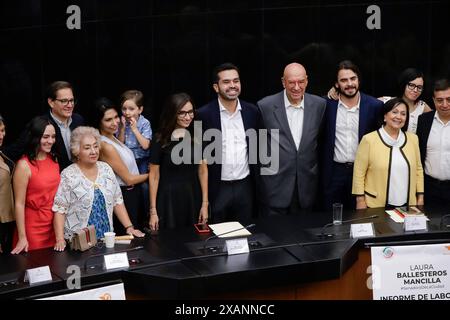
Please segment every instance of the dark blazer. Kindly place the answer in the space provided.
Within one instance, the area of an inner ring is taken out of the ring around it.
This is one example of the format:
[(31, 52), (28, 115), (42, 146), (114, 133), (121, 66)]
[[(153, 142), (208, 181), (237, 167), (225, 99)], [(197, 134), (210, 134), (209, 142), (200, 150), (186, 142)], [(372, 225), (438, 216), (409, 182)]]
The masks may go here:
[[(339, 100), (328, 99), (324, 118), (324, 125), (320, 145), (321, 143), (320, 150), (321, 175), (322, 189), (329, 185), (332, 172), (336, 132), (336, 120)], [(378, 129), (381, 124), (383, 102), (371, 96), (365, 94), (361, 92), (360, 95), (359, 123), (358, 138), (358, 142), (360, 142), (363, 136), (368, 133)]]
[[(215, 99), (203, 106), (196, 111), (196, 120), (200, 120), (202, 123), (202, 129), (203, 131), (214, 128), (221, 131), (220, 109), (218, 99)], [(241, 114), (245, 131), (249, 129), (257, 129), (259, 116), (257, 107), (253, 104), (240, 100), (239, 100), (241, 107)], [(208, 181), (209, 197), (210, 201), (214, 201), (218, 191), (221, 179), (222, 161), (218, 161), (219, 163), (208, 164)], [(249, 164), (251, 177), (255, 182), (256, 176), (257, 164)], [(252, 146), (249, 145), (249, 139), (246, 135), (247, 151), (249, 153)], [(221, 150), (215, 150), (218, 154), (214, 155), (217, 159), (221, 159)]]
[[(272, 138), (278, 144), (279, 150), (278, 159), (272, 159), (273, 161), (278, 160), (278, 168), (271, 163), (272, 169), (268, 170), (266, 175), (261, 174), (260, 178), (263, 202), (270, 208), (288, 208), (292, 199), (296, 180), (298, 188), (298, 197), (301, 208), (308, 209), (312, 207), (316, 196), (319, 178), (318, 173), (318, 140), (321, 129), (326, 103), (325, 99), (305, 92), (304, 99), (304, 112), (302, 136), (298, 151), (291, 133), (284, 104), (284, 90), (276, 94), (264, 98), (257, 103), (260, 110), (263, 127), (268, 130), (269, 139), (268, 146), (269, 151)], [(279, 130), (278, 139), (275, 130)], [(268, 169), (265, 165), (263, 169)]]
[(432, 112), (427, 112), (420, 115), (418, 119), (418, 124), (416, 133), (418, 137), (419, 141), (419, 147), (421, 156), (422, 166), (425, 172), (425, 166), (426, 154), (427, 144), (436, 111), (430, 111)]
[[(59, 166), (61, 171), (71, 164), (72, 162), (68, 156), (61, 133), (60, 129), (51, 116), (49, 111), (42, 116), (48, 119), (53, 125), (55, 127), (56, 135), (55, 149), (57, 153)], [(7, 156), (16, 161), (24, 154), (26, 146), (26, 138), (27, 134), (24, 130), (20, 135), (18, 139), (12, 144), (5, 148), (4, 152)], [(72, 113), (72, 121), (70, 125), (71, 132), (72, 131), (79, 126), (84, 125), (84, 120), (82, 116), (76, 113)]]

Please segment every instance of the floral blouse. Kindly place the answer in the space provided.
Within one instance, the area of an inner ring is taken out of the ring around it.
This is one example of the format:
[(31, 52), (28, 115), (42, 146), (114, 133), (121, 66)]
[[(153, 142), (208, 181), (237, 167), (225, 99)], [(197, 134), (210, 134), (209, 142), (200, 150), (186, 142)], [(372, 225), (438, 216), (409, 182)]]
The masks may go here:
[(61, 179), (54, 201), (52, 209), (55, 213), (66, 214), (64, 230), (64, 237), (69, 240), (75, 231), (87, 227), (93, 204), (95, 188), (98, 188), (102, 193), (104, 197), (110, 225), (113, 231), (113, 208), (118, 204), (123, 204), (123, 198), (118, 182), (112, 169), (106, 162), (97, 161), (98, 173), (95, 183), (85, 177), (78, 165), (72, 164), (61, 172)]

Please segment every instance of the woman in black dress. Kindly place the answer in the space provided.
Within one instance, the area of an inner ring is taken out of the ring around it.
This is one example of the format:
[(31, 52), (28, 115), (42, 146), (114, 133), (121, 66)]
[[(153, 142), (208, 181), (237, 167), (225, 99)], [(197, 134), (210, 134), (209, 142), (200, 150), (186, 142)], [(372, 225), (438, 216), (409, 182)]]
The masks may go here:
[(202, 150), (201, 137), (197, 138), (193, 133), (194, 108), (191, 97), (185, 93), (178, 93), (170, 96), (161, 116), (160, 129), (156, 135), (156, 139), (151, 148), (149, 180), (150, 188), (150, 219), (149, 224), (152, 231), (160, 228), (174, 228), (180, 226), (187, 226), (197, 223), (206, 223), (208, 219), (208, 174), (206, 161), (201, 158)]

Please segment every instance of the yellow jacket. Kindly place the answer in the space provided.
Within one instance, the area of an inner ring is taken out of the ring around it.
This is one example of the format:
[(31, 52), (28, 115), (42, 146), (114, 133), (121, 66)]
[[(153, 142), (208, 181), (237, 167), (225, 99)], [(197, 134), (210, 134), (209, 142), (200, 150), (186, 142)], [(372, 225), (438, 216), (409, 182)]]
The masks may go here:
[[(390, 168), (392, 152), (392, 147), (385, 144), (378, 130), (364, 135), (358, 148), (354, 165), (352, 195), (364, 195), (367, 206), (371, 208), (376, 207), (385, 207), (387, 204), (387, 196), (389, 192)], [(416, 195), (424, 192), (424, 180), (417, 135), (413, 133), (405, 132), (405, 142), (400, 149), (408, 164), (409, 173), (408, 200), (409, 205), (416, 205)]]

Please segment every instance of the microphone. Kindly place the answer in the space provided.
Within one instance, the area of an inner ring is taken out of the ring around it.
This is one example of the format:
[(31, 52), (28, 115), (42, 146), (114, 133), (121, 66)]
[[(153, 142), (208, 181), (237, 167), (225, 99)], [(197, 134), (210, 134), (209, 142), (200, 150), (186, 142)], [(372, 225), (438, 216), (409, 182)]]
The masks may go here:
[[(440, 220), (440, 229), (442, 229), (445, 219), (450, 217), (450, 214), (445, 214), (447, 215), (443, 215)], [(449, 227), (449, 225), (446, 225), (446, 227)]]
[[(351, 219), (347, 220), (343, 220), (341, 224), (346, 224), (350, 222), (365, 220), (369, 219), (373, 219), (378, 217), (378, 215), (372, 215), (370, 216), (364, 217)], [(324, 233), (325, 229), (329, 227), (334, 225), (333, 223), (329, 223), (325, 225), (324, 225), (321, 230), (321, 233), (316, 236), (319, 236), (320, 238), (331, 237), (335, 236), (335, 234), (326, 234)]]
[(152, 230), (146, 227), (143, 228), (143, 229), (145, 233), (150, 235), (153, 236), (158, 235), (158, 230)]
[(232, 233), (238, 231), (246, 229), (249, 229), (255, 226), (255, 224), (249, 224), (249, 225), (236, 229), (219, 234), (208, 237), (204, 242), (203, 247), (203, 251), (206, 252), (206, 245), (209, 240), (217, 238), (224, 235)]
[[(114, 254), (118, 253), (129, 252), (135, 251), (145, 248), (142, 246), (138, 246), (131, 248), (115, 252), (114, 253)], [(104, 252), (103, 254), (99, 254), (93, 255), (89, 257), (85, 260), (84, 267), (85, 272), (87, 269), (87, 262), (91, 259), (97, 257), (104, 256), (105, 254)]]

